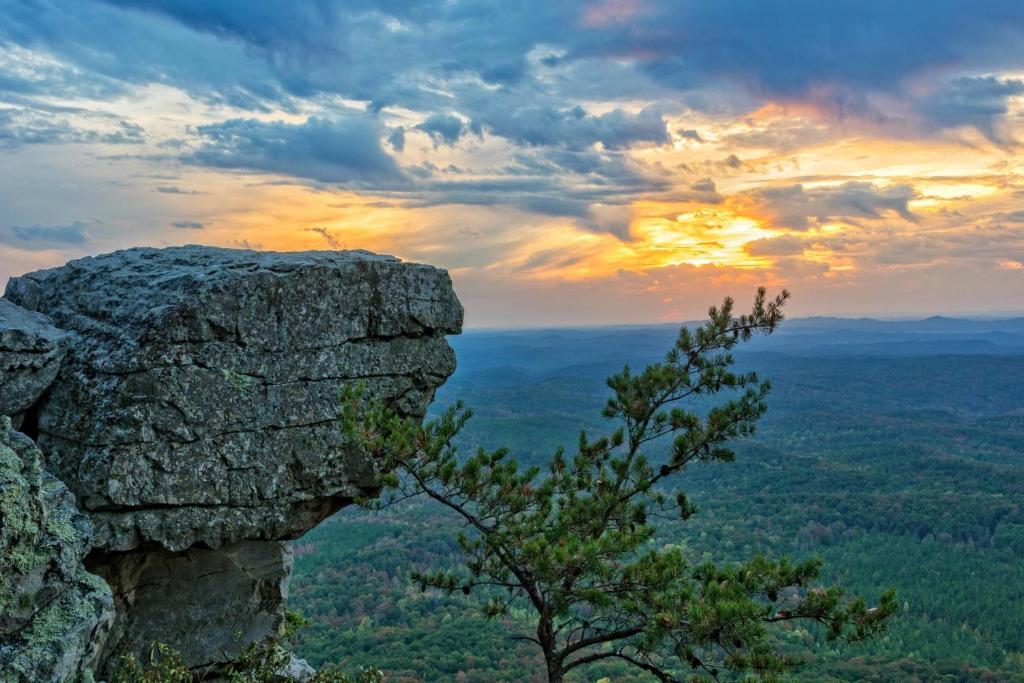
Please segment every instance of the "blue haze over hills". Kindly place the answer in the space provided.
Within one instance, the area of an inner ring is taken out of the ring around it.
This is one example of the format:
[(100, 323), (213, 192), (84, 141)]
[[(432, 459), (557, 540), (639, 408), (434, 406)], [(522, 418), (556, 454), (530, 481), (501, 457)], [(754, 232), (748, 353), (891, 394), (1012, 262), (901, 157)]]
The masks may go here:
[[(840, 647), (819, 640), (814, 659), (791, 679), (800, 683), (937, 681), (1014, 683), (1024, 679), (1024, 613), (1020, 609), (1024, 568), (1024, 318), (884, 320), (825, 318), (788, 319), (775, 334), (736, 347), (736, 371), (754, 371), (773, 383), (766, 413), (755, 436), (738, 444), (735, 464), (689, 467), (676, 482), (701, 509), (689, 522), (664, 520), (658, 534), (663, 541), (683, 545), (689, 557), (731, 563), (760, 553), (825, 560), (825, 577), (869, 598), (889, 586), (898, 588), (902, 609), (887, 636), (860, 646)], [(315, 622), (298, 649), (315, 664), (342, 656), (354, 664), (382, 666), (404, 680), (427, 683), (455, 680), (483, 683), (519, 681), (538, 666), (533, 649), (509, 645), (507, 631), (524, 625), (485, 621), (469, 598), (417, 594), (408, 588), (408, 568), (448, 566), (459, 555), (453, 541), (462, 526), (428, 503), (417, 502), (377, 515), (347, 509), (299, 541), (292, 603)], [(676, 324), (616, 327), (470, 331), (451, 339), (459, 368), (437, 394), (434, 413), (460, 399), (475, 413), (460, 438), (461, 451), (506, 446), (522, 465), (544, 465), (559, 445), (572, 449), (582, 428), (594, 437), (615, 428), (600, 415), (609, 391), (604, 380), (628, 363), (635, 371), (662, 358), (677, 334)], [(650, 683), (612, 666), (594, 669), (574, 683), (608, 677), (618, 683)], [(789, 642), (805, 646), (811, 635), (797, 631)], [(696, 400), (687, 407), (702, 413), (709, 402)]]

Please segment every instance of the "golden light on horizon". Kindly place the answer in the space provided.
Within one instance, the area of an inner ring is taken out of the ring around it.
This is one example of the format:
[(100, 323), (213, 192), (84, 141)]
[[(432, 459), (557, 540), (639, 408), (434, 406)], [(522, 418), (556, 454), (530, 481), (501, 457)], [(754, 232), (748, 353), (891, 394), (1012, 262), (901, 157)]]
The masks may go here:
[(730, 211), (716, 209), (699, 209), (678, 214), (671, 220), (664, 217), (644, 217), (634, 222), (631, 232), (643, 245), (635, 251), (642, 253), (646, 265), (656, 267), (682, 264), (699, 265), (720, 265), (744, 268), (754, 268), (768, 264), (765, 259), (751, 256), (743, 249), (745, 245), (754, 240), (771, 236), (771, 232), (763, 229), (757, 221), (751, 218), (736, 215)]
[[(168, 239), (200, 237), (205, 243), (278, 250), (365, 249), (446, 267), (457, 278), (492, 278), (544, 287), (614, 281), (624, 274), (649, 275), (651, 293), (668, 287), (657, 273), (668, 268), (696, 269), (710, 282), (762, 282), (793, 287), (858, 281), (862, 273), (895, 272), (938, 262), (942, 253), (967, 242), (967, 228), (998, 223), (998, 216), (1017, 212), (1020, 176), (1012, 160), (994, 161), (990, 151), (942, 142), (874, 139), (866, 136), (827, 140), (783, 154), (731, 148), (727, 130), (702, 121), (688, 124), (706, 131), (706, 138), (687, 153), (688, 164), (679, 164), (680, 151), (671, 145), (638, 149), (630, 154), (671, 188), (660, 196), (684, 196), (684, 200), (657, 199), (659, 192), (627, 203), (591, 203), (589, 214), (550, 215), (517, 207), (515, 194), (479, 205), (411, 200), (400, 194), (376, 195), (251, 176), (231, 177), (201, 170), (179, 181), (183, 187), (204, 187), (207, 191), (189, 197), (192, 218), (206, 225), (201, 234), (169, 230)], [(731, 126), (731, 132), (757, 132), (757, 125), (780, 120), (782, 108)], [(991, 268), (1007, 275), (1024, 271), (1015, 254), (990, 258)], [(161, 204), (172, 208), (184, 201), (177, 195), (156, 195)], [(842, 189), (853, 182), (856, 192), (844, 198)], [(697, 186), (713, 176), (710, 191)], [(1012, 234), (1015, 223), (1000, 234)]]

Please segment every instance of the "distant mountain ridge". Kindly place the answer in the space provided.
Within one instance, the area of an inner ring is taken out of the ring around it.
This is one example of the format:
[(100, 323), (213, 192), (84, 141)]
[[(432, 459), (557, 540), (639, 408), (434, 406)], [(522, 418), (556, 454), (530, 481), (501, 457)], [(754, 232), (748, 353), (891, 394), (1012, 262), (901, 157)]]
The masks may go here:
[[(817, 316), (789, 319), (772, 337), (754, 339), (743, 353), (772, 352), (803, 356), (852, 355), (899, 357), (911, 355), (1024, 355), (1024, 317), (998, 318), (956, 318), (940, 316), (907, 320), (889, 320)], [(665, 324), (516, 329), (469, 329), (451, 342), (456, 351), (460, 370), (469, 371), (502, 367), (542, 374), (573, 366), (584, 356), (590, 362), (621, 365), (624, 360), (634, 363), (647, 362), (661, 356), (677, 332), (678, 324)]]

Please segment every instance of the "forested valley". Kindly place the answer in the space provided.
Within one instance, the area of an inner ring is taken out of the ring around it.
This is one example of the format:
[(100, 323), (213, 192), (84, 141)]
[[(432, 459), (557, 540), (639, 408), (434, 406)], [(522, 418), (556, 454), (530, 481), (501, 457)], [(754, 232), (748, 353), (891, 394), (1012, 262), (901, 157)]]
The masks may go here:
[[(901, 609), (886, 634), (865, 644), (830, 646), (819, 634), (797, 627), (785, 631), (783, 647), (814, 654), (791, 677), (797, 681), (1024, 681), (1024, 320), (929, 320), (902, 322), (825, 319), (791, 320), (776, 337), (756, 341), (737, 356), (739, 370), (753, 369), (774, 382), (768, 411), (756, 436), (739, 445), (736, 463), (690, 467), (674, 482), (701, 508), (691, 519), (659, 522), (660, 542), (679, 545), (691, 556), (737, 561), (760, 553), (824, 559), (826, 580), (839, 582), (855, 593), (875, 595), (890, 585), (898, 589)], [(348, 508), (292, 544), (296, 559), (290, 604), (311, 621), (297, 640), (297, 652), (314, 664), (330, 661), (382, 668), (395, 683), (446, 681), (542, 681), (540, 656), (531, 643), (510, 640), (507, 625), (482, 618), (474, 597), (451, 597), (413, 587), (409, 571), (450, 566), (457, 554), (458, 521), (429, 501), (413, 500), (380, 513)], [(660, 355), (676, 333), (673, 326), (467, 333), (453, 340), (460, 368), (435, 400), (434, 412), (460, 398), (476, 413), (463, 436), (464, 447), (507, 445), (522, 463), (542, 462), (560, 444), (573, 445), (581, 428), (597, 435), (605, 426), (599, 413), (608, 393), (603, 380), (627, 362), (638, 367)], [(647, 681), (642, 675), (612, 665), (593, 664), (574, 680)]]

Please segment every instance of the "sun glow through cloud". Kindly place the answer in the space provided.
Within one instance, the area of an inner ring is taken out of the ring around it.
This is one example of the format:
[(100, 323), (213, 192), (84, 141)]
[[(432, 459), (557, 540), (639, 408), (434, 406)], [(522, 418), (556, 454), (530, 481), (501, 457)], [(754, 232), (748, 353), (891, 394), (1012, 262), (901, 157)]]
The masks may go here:
[[(1024, 297), (1024, 78), (1024, 58), (1013, 22), (987, 39), (1003, 46), (998, 62), (966, 30), (989, 30), (952, 6), (932, 8), (945, 36), (889, 55), (838, 42), (829, 65), (814, 62), (820, 46), (779, 22), (773, 30), (728, 8), (631, 0), (477, 9), (441, 2), (419, 8), (355, 9), (327, 2), (314, 15), (268, 3), (257, 20), (214, 5), (193, 13), (171, 1), (137, 9), (89, 0), (28, 14), (12, 10), (0, 36), (0, 155), (0, 278), (74, 257), (139, 244), (200, 243), (266, 249), (369, 249), (447, 267), (468, 301), (471, 325), (661, 320), (698, 313), (709, 299), (764, 283), (794, 289), (796, 313), (1018, 310)], [(871, 20), (894, 40), (913, 41), (894, 18)], [(495, 24), (505, 27), (502, 41), (483, 51), (476, 40)], [(971, 69), (951, 67), (941, 45), (955, 43)], [(840, 20), (838, 9), (806, 8), (823, 27)], [(709, 39), (726, 34), (753, 51), (742, 55)], [(789, 43), (793, 54), (757, 49)], [(910, 49), (921, 63), (898, 61)]]

